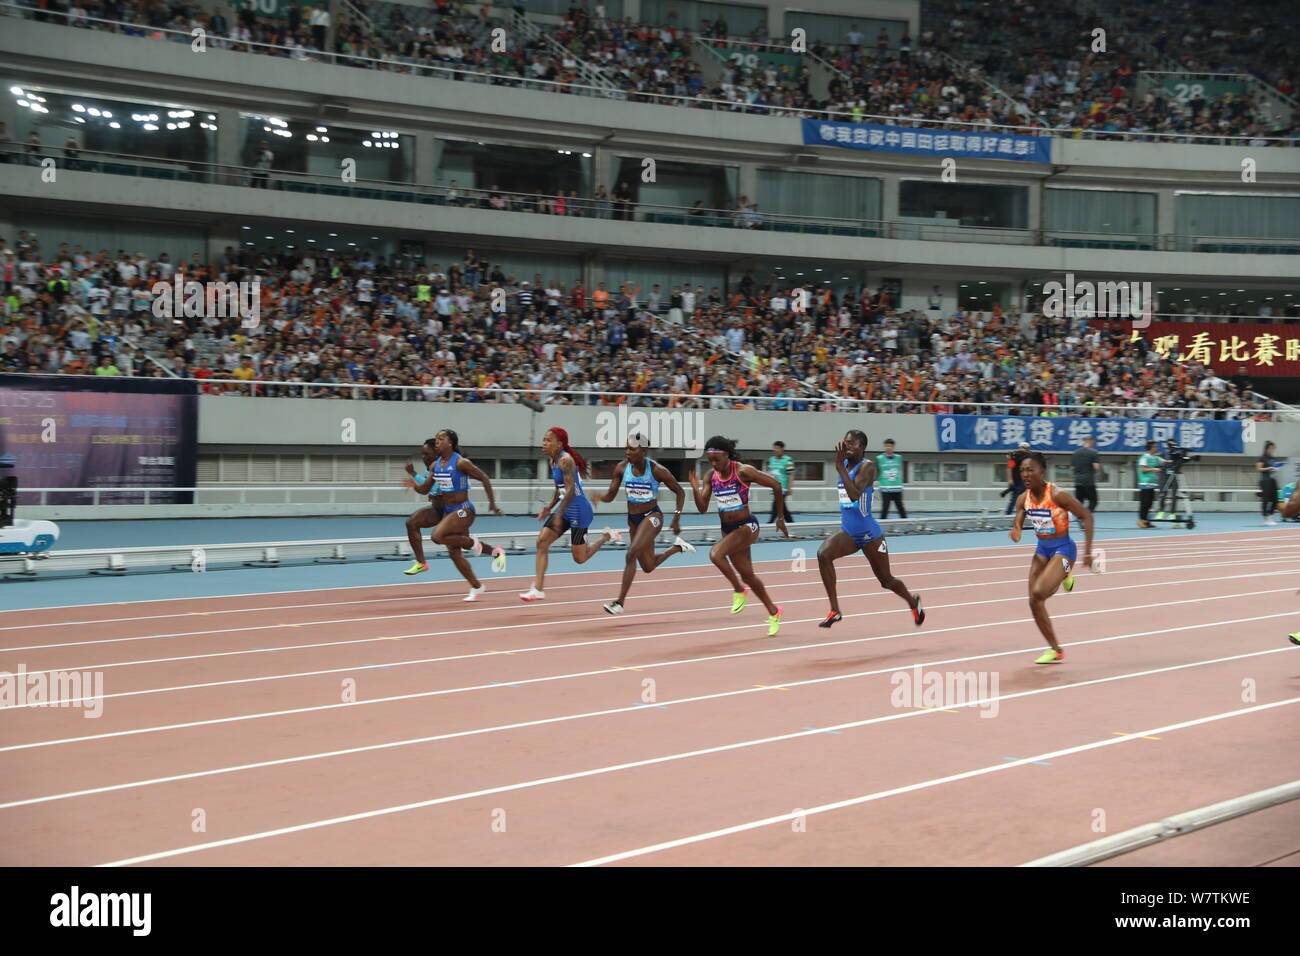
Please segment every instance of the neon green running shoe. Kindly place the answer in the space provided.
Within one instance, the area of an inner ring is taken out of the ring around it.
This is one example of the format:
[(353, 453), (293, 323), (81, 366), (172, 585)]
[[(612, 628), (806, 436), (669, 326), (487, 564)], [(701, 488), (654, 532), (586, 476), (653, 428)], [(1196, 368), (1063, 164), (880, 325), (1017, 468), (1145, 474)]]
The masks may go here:
[(1073, 591), (1075, 584), (1075, 577), (1071, 574), (1064, 579), (1063, 584), (1064, 589), (1067, 593)]
[(776, 614), (768, 616), (768, 637), (774, 636), (779, 632), (781, 619), (783, 612), (783, 607), (778, 604)]
[(738, 593), (733, 594), (733, 602), (731, 610), (731, 614), (737, 614), (746, 606), (747, 592), (743, 591)]
[(1037, 659), (1035, 661), (1036, 664), (1044, 664), (1063, 663), (1063, 652), (1050, 649)]
[(412, 565), (406, 570), (403, 573), (407, 575), (413, 575), (424, 572), (428, 570), (428, 564), (423, 562), (414, 561)]
[(493, 556), (492, 565), (493, 571), (497, 573), (502, 573), (506, 570), (507, 564), (506, 552), (502, 546), (497, 546), (493, 549), (492, 556)]
[(1296, 645), (1300, 645), (1300, 632), (1299, 632), (1288, 635), (1288, 639), (1291, 643)]

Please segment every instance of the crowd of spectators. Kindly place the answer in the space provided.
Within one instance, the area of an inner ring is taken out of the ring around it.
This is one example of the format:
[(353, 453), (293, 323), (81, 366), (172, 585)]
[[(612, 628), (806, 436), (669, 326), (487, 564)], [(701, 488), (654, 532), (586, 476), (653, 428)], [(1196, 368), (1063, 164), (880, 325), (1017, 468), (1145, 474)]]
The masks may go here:
[[(407, 258), (227, 249), (216, 262), (173, 263), (168, 255), (91, 253), (73, 245), (43, 250), (37, 237), (22, 232), (12, 248), (0, 238), (5, 298), (0, 343), (0, 371), (196, 378), (213, 393), (440, 401), (517, 401), (506, 389), (524, 390), (543, 402), (846, 410), (866, 401), (908, 404), (871, 406), (875, 409), (937, 413), (960, 403), (1040, 415), (1061, 406), (1124, 406), (1134, 418), (1151, 416), (1157, 408), (1187, 408), (1196, 417), (1224, 417), (1230, 408), (1264, 408), (1244, 376), (1230, 381), (1097, 325), (993, 307), (986, 311), (898, 310), (887, 292), (813, 290), (806, 300), (784, 282), (761, 284), (746, 275), (734, 290), (598, 282), (595, 288), (539, 275), (520, 279), (469, 249), (459, 262), (426, 264)], [(172, 318), (155, 314), (153, 284), (173, 280), (179, 268), (188, 281), (260, 282), (260, 313), (256, 327), (245, 328), (239, 315)]]
[[(773, 115), (800, 115), (807, 110), (831, 110), (849, 119), (884, 116), (903, 124), (957, 129), (959, 124), (1028, 126), (1076, 137), (1154, 134), (1245, 137), (1250, 146), (1295, 136), (1294, 122), (1271, 121), (1255, 93), (1193, 96), (1184, 101), (1156, 89), (1138, 91), (1138, 72), (1164, 67), (1156, 58), (1166, 57), (1188, 68), (1256, 72), (1286, 94), (1292, 90), (1288, 70), (1298, 28), (1281, 7), (1246, 0), (1250, 15), (1238, 23), (1209, 0), (1167, 0), (1127, 5), (1104, 18), (1109, 44), (1106, 53), (1093, 53), (1095, 18), (1066, 4), (1042, 10), (1042, 0), (995, 3), (970, 0), (924, 0), (922, 36), (892, 42), (883, 30), (874, 42), (853, 24), (839, 44), (815, 44), (811, 51), (834, 67), (835, 76), (825, 99), (811, 95), (808, 71), (792, 72), (767, 63), (751, 69), (728, 63), (714, 84), (696, 57), (693, 37), (730, 38), (725, 18), (680, 25), (673, 13), (664, 24), (639, 24), (606, 16), (602, 4), (575, 0), (559, 27), (548, 27), (551, 39), (519, 37), (494, 51), (490, 32), (513, 15), (507, 7), (438, 2), (434, 11), (385, 2), (362, 3), (368, 17), (337, 24), (330, 44), (327, 6), (291, 4), (287, 18), (258, 17), (248, 5), (235, 15), (208, 14), (186, 0), (56, 0), (20, 0), (37, 19), (189, 43), (194, 27), (207, 29), (211, 46), (471, 81), (570, 90), (591, 85), (590, 69), (628, 98)], [(1138, 48), (1133, 38), (1154, 38)], [(126, 28), (97, 20), (129, 22)], [(1001, 95), (985, 79), (1000, 83)]]

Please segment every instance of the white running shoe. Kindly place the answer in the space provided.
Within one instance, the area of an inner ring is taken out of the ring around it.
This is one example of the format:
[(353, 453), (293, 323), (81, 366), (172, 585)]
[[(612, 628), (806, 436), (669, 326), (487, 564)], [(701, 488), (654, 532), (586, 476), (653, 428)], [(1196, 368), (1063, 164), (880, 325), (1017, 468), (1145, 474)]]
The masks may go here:
[(607, 536), (612, 543), (621, 544), (623, 535), (621, 531), (608, 526), (603, 529), (603, 534)]
[(467, 595), (463, 600), (465, 602), (475, 602), (479, 595), (483, 594), (486, 590), (485, 585), (480, 585), (479, 587), (470, 589)]
[(697, 549), (693, 545), (688, 542), (681, 536), (676, 536), (673, 542), (673, 545), (681, 548), (683, 552), (691, 553), (695, 553)]
[(622, 614), (624, 610), (623, 604), (616, 600), (603, 605), (603, 609), (608, 613), (612, 615)]
[(520, 600), (527, 602), (531, 602), (544, 600), (544, 592), (532, 587), (526, 592), (519, 595)]
[(1275, 522), (1271, 515), (1265, 517), (1264, 522), (1267, 525), (1271, 526), (1275, 524)]
[(481, 540), (476, 536), (471, 536), (473, 543), (472, 548), (472, 552), (475, 557), (481, 556), (484, 546)]

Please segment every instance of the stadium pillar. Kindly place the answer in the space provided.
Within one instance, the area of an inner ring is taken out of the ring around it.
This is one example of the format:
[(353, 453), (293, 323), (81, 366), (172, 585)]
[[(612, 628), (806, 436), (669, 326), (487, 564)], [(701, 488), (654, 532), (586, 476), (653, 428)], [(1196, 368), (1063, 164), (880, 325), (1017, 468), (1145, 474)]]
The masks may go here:
[(781, 38), (786, 36), (785, 27), (785, 5), (781, 3), (769, 3), (767, 10), (767, 34), (769, 39)]
[[(882, 181), (881, 194), (881, 202), (879, 217), (887, 222), (896, 221), (900, 213), (900, 183), (899, 176), (895, 174), (884, 174), (880, 177)], [(888, 237), (888, 229), (885, 236)]]
[(592, 192), (594, 196), (595, 187), (605, 186), (608, 191), (612, 193), (617, 184), (614, 180), (618, 172), (617, 163), (617, 158), (609, 148), (598, 147), (594, 150), (593, 159), (594, 181)]
[[(758, 176), (755, 164), (741, 163), (738, 170), (737, 188), (741, 196), (746, 196), (752, 202), (757, 202)], [(778, 210), (767, 210), (767, 212), (774, 212)], [(733, 200), (733, 206), (737, 198), (736, 196)]]
[[(217, 150), (216, 162), (221, 165), (232, 166), (241, 165), (242, 153), (241, 142), (242, 130), (239, 111), (234, 109), (225, 109), (217, 112)], [(226, 185), (242, 184), (243, 176), (235, 175), (235, 181)]]
[(1170, 242), (1167, 251), (1175, 251), (1172, 238), (1167, 241), (1166, 237), (1172, 237), (1176, 232), (1176, 197), (1173, 189), (1156, 189), (1156, 226), (1157, 240), (1154, 246), (1158, 249), (1166, 249), (1165, 243)]
[(1033, 230), (1037, 236), (1043, 228), (1043, 191), (1044, 187), (1042, 181), (1030, 182), (1028, 187), (1026, 224), (1029, 229)]
[(435, 181), (435, 176), (441, 155), (441, 144), (432, 131), (422, 131), (415, 134), (413, 182), (417, 184), (432, 185)]

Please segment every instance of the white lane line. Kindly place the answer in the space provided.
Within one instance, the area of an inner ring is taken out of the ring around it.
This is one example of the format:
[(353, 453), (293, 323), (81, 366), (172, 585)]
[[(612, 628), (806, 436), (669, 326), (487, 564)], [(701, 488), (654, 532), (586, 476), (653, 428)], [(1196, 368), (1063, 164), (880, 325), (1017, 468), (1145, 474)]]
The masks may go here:
[(804, 816), (819, 814), (862, 804), (1027, 765), (1032, 762), (1073, 755), (1120, 744), (1146, 736), (1169, 733), (1222, 720), (1300, 703), (1300, 697), (1287, 699), (1193, 719), (1137, 732), (1134, 736), (1110, 737), (1084, 744), (1048, 752), (1010, 762), (1004, 762), (976, 769), (817, 806), (796, 812), (771, 817), (577, 863), (571, 866), (586, 867), (602, 865), (752, 830)]
[[(517, 722), (513, 723), (302, 755), (167, 776), (0, 803), (0, 810), (78, 797), (163, 784), (198, 778), (424, 744), (448, 740), (626, 713), (647, 712), (638, 705)], [(777, 689), (772, 685), (665, 700), (661, 704), (668, 706), (714, 700)], [(895, 667), (810, 679), (782, 684), (784, 689), (893, 673), (901, 670)], [(1181, 664), (1142, 673), (1147, 675), (1286, 651), (1286, 648), (1272, 648), (1211, 660)], [(922, 669), (1031, 652), (1034, 648), (931, 662), (920, 665)], [(1110, 637), (1069, 644), (1064, 646), (1103, 642), (1120, 638)], [(1217, 623), (1196, 626), (1196, 628), (1221, 626)]]
[[(165, 604), (189, 601), (207, 601), (246, 597), (261, 597), (292, 594), (327, 594), (333, 592), (395, 588), (407, 589), (432, 584), (459, 584), (458, 578), (444, 581), (397, 582), (392, 584), (373, 584), (319, 588), (284, 589), (255, 592), (246, 592), (151, 599), (128, 602), (102, 602), (74, 605), (36, 606), (0, 609), (0, 616), (43, 610), (71, 610), (85, 608), (148, 604)], [(1006, 550), (1022, 550), (1024, 545), (973, 545), (969, 547), (948, 549), (939, 548), (891, 552), (896, 556), (927, 554), (961, 554), (965, 552), (982, 552)], [(1282, 528), (1272, 533), (1244, 530), (1226, 532), (1222, 531), (1188, 532), (1185, 536), (1198, 538), (1220, 536), (1228, 538), (1244, 534), (1261, 534), (1245, 541), (1273, 541), (1286, 533)], [(1140, 541), (1151, 545), (1175, 536), (1163, 535), (1156, 537), (1135, 536), (1095, 539), (1096, 543), (1104, 542), (1109, 549), (1118, 541)], [(620, 573), (618, 569), (608, 570), (598, 569), (574, 570), (552, 572), (558, 576)], [(755, 559), (754, 564), (779, 563), (789, 559)], [(503, 580), (530, 579), (532, 575), (504, 575)], [(157, 617), (185, 616), (166, 614)], [(784, 543), (779, 540), (762, 544)], [(809, 539), (808, 544), (821, 539)], [(678, 565), (678, 567), (691, 567), (695, 565)], [(576, 587), (584, 585), (568, 585), (562, 587)], [(24, 625), (11, 626), (18, 629)], [(56, 622), (60, 624), (78, 622)]]
[[(37, 627), (85, 626), (184, 617), (310, 609), (317, 607), (352, 606), (369, 603), (385, 603), (393, 599), (383, 598), (358, 601), (271, 606), (82, 621), (68, 621), (0, 628), (0, 630), (30, 630)], [(128, 636), (32, 645), (0, 646), (0, 653), (131, 642), (272, 629), (287, 625), (275, 624)], [(500, 605), (479, 604), (471, 608), (448, 607), (416, 612), (307, 621), (296, 626), (318, 626), (436, 616), (485, 615), (500, 611)], [(719, 592), (721, 587), (665, 592), (650, 590), (662, 583), (669, 586), (682, 582), (707, 580), (722, 584), (716, 572), (711, 569), (705, 574), (668, 576), (645, 580), (638, 595), (638, 600)], [(1173, 557), (1204, 556), (1204, 549), (1184, 552), (1159, 552), (1151, 555), (1115, 559), (1113, 550), (1107, 552), (1113, 564), (1142, 561), (1156, 557), (1166, 562)], [(953, 572), (953, 561), (939, 559), (931, 561), (900, 563), (895, 575), (902, 576), (920, 565), (943, 565), (942, 571), (918, 572), (917, 577)], [(1262, 559), (1251, 558), (1245, 549), (1234, 550), (1232, 564), (1250, 563), (1255, 560), (1286, 560), (1300, 555), (1279, 555), (1276, 548), (1253, 549), (1276, 556)], [(966, 569), (966, 574), (1022, 568), (1023, 564), (1019, 562)], [(567, 601), (548, 601), (545, 606), (560, 607), (592, 603), (588, 599)], [(556, 585), (547, 590), (592, 590), (591, 582), (578, 585)], [(786, 570), (765, 570), (763, 576), (786, 575), (807, 575), (807, 571)], [(423, 595), (420, 599), (453, 598), (462, 592), (449, 594)], [(604, 572), (616, 581), (622, 570)], [(872, 580), (866, 576), (844, 578), (845, 581)], [(1221, 565), (1184, 565), (1179, 569)], [(780, 563), (789, 565), (789, 559), (780, 559)], [(980, 560), (984, 558), (968, 558), (960, 561)]]
[[(0, 747), (0, 753), (154, 733), (347, 708), (362, 705), (435, 697), (470, 691), (500, 689), (500, 685), (485, 684), (433, 691), (425, 691), (346, 703), (336, 703), (253, 714), (238, 715), (167, 725), (11, 745)], [(645, 670), (807, 649), (865, 643), (909, 636), (910, 632), (787, 648), (775, 648), (690, 659), (643, 664), (640, 669)], [(1291, 611), (1276, 614), (1137, 632), (1065, 643), (1063, 646), (1075, 647), (1232, 624), (1239, 624), (1290, 616)], [(702, 700), (742, 693), (792, 687), (892, 672), (906, 668), (893, 667), (883, 669), (750, 688), (737, 692), (725, 692), (692, 698)], [(615, 667), (584, 672), (517, 679), (516, 684), (536, 684), (616, 673), (625, 668)], [(1040, 649), (1040, 645), (1034, 648), (989, 653), (932, 662), (925, 665), (930, 667), (1003, 657)], [(946, 631), (968, 630), (1011, 623), (1029, 623), (1032, 619), (1027, 618), (1014, 622), (979, 625), (963, 625), (942, 629)]]
[[(378, 664), (356, 664), (304, 672), (292, 672), (98, 695), (97, 700), (146, 694), (253, 683), (346, 672), (374, 667), (393, 668), (493, 656), (504, 652), (493, 650)], [(505, 652), (514, 655), (533, 652), (750, 629), (754, 624), (730, 626), (626, 636), (521, 648)], [(160, 659), (147, 659), (58, 669), (26, 670), (26, 675), (88, 671), (264, 653), (266, 649), (246, 649)], [(1178, 604), (1285, 592), (1293, 589), (1289, 587), (1133, 606), (1115, 609), (1099, 608), (1080, 613), (1108, 613), (1114, 610), (1141, 610)], [(396, 639), (411, 637), (438, 637), (505, 629), (511, 630), (549, 626), (558, 622), (544, 620), (530, 623), (400, 636)], [(1022, 594), (1005, 597), (930, 606), (929, 611), (981, 606), (1022, 600)], [(395, 639), (391, 636), (305, 645), (290, 645), (274, 648), (275, 651), (298, 650), (317, 647), (369, 643)], [(42, 707), (80, 702), (88, 698), (60, 698), (48, 702), (0, 705), (0, 712), (28, 707)], [(1248, 574), (1157, 583), (1169, 587), (1242, 578), (1257, 579), (1259, 574)], [(1103, 587), (1090, 592), (1096, 594), (1153, 587), (1155, 582), (1146, 581), (1140, 584)], [(899, 609), (896, 607), (845, 615), (845, 619), (898, 613)], [(673, 611), (624, 615), (628, 618), (653, 617), (663, 613), (691, 613), (702, 610), (717, 610), (712, 607)], [(823, 600), (819, 597), (783, 599), (786, 606)], [(844, 599), (880, 596), (878, 591), (843, 594)], [(820, 622), (822, 618), (786, 619), (785, 625)], [(932, 587), (926, 593), (942, 590), (969, 588), (969, 584)], [(565, 624), (604, 621), (608, 618), (588, 618), (561, 622)], [(1024, 584), (1019, 578), (981, 584)]]
[[(941, 712), (934, 710), (913, 710), (810, 730), (754, 739), (564, 774), (357, 813), (178, 848), (100, 864), (111, 867), (137, 864), (184, 855), (200, 851), (239, 844), (486, 796), (608, 774), (621, 771), (818, 735), (830, 730), (840, 731)], [(986, 698), (970, 702), (965, 706), (976, 706), (1154, 674), (1216, 661), (1179, 665), (1175, 667), (1097, 679), (1076, 684), (1043, 688)], [(1140, 732), (1140, 735), (1150, 735), (1210, 721), (1299, 702), (1299, 697)], [(1112, 745), (1140, 738), (1111, 736), (1092, 744), (1013, 762), (1005, 762), (983, 770), (1005, 769), (1050, 756), (1059, 756), (1101, 745)], [(1287, 648), (1276, 648), (1259, 654), (1285, 652)], [(797, 814), (786, 814), (774, 820), (790, 820)], [(869, 797), (856, 799), (864, 803)], [(824, 812), (822, 808), (813, 808), (817, 812)], [(834, 803), (825, 808), (837, 808)]]

